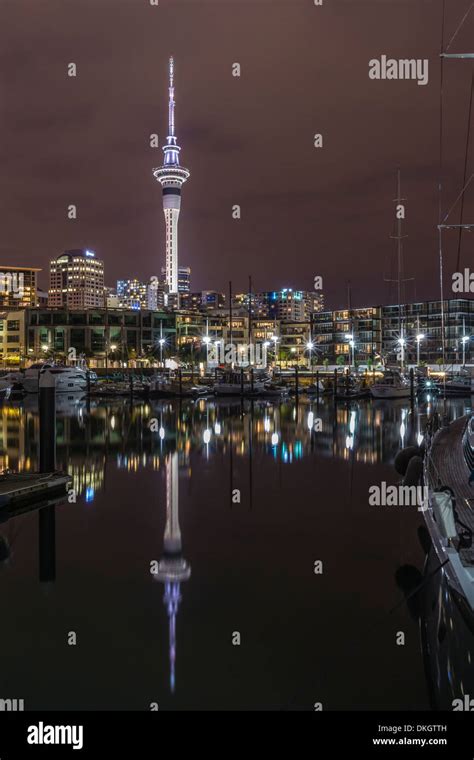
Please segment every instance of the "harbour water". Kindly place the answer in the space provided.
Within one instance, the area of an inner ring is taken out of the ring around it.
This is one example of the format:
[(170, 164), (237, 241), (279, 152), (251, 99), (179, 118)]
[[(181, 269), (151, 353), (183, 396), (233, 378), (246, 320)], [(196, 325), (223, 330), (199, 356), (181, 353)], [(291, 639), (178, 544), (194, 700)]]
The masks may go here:
[[(0, 534), (8, 551), (0, 565), (0, 596), (2, 600), (0, 699), (23, 699), (27, 710), (267, 709), (429, 709), (429, 684), (420, 643), (418, 614), (412, 600), (406, 605), (400, 577), (423, 569), (425, 555), (417, 535), (423, 517), (415, 507), (369, 507), (368, 490), (374, 484), (399, 482), (392, 463), (397, 450), (419, 439), (434, 403), (425, 403), (411, 411), (409, 401), (361, 401), (335, 407), (332, 400), (269, 403), (234, 400), (173, 401), (131, 404), (127, 399), (100, 402), (60, 398), (57, 406), (56, 465), (72, 474), (74, 491), (66, 501), (41, 511), (33, 510), (0, 523)], [(0, 468), (32, 472), (38, 467), (39, 429), (37, 399), (33, 396), (0, 409)], [(470, 398), (446, 402), (450, 420), (470, 411)], [(402, 631), (405, 645), (396, 642)]]

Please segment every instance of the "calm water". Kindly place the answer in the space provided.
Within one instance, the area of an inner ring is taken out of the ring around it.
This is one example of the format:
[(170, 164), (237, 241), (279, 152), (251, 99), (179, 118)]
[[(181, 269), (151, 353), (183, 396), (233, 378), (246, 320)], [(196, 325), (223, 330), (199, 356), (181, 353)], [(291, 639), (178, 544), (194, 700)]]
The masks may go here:
[[(148, 709), (153, 702), (161, 709), (312, 709), (317, 701), (326, 709), (424, 709), (431, 705), (419, 637), (419, 610), (406, 603), (398, 580), (405, 567), (422, 572), (425, 555), (416, 532), (423, 519), (415, 509), (368, 507), (368, 488), (381, 481), (398, 482), (392, 464), (397, 450), (415, 440), (432, 409), (424, 405), (411, 414), (408, 402), (358, 402), (335, 411), (331, 401), (271, 404), (223, 401), (134, 403), (126, 401), (92, 402), (61, 399), (57, 419), (57, 465), (73, 476), (77, 499), (46, 510), (30, 512), (0, 524), (0, 533), (10, 544), (10, 559), (0, 564), (0, 593), (2, 601), (0, 698), (24, 698), (26, 709)], [(33, 470), (37, 467), (39, 423), (35, 398), (1, 409), (1, 468)], [(178, 510), (184, 571), (180, 582), (169, 582), (169, 559), (162, 563), (160, 578), (151, 572), (173, 540), (176, 550)], [(449, 403), (452, 419), (470, 411), (468, 399)], [(405, 632), (405, 647), (394, 643), (398, 631)], [(172, 524), (164, 547), (167, 510)], [(314, 574), (314, 562), (323, 561), (323, 574)], [(320, 418), (323, 430), (311, 433), (310, 427)], [(77, 635), (76, 646), (67, 645), (70, 631)], [(231, 642), (239, 632), (240, 646)]]

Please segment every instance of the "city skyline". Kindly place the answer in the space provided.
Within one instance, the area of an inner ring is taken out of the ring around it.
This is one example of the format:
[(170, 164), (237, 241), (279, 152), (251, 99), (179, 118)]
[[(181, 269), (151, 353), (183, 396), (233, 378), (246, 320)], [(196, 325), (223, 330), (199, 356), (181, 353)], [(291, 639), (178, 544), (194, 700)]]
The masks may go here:
[[(2, 92), (2, 261), (45, 268), (48, 260), (65, 249), (88, 246), (105, 262), (108, 282), (132, 276), (142, 279), (159, 274), (166, 244), (151, 171), (164, 144), (166, 84), (162, 75), (171, 52), (179, 63), (180, 135), (194, 177), (186, 191), (186, 218), (180, 229), (181, 262), (192, 268), (196, 289), (224, 290), (230, 278), (236, 291), (244, 291), (250, 273), (256, 289), (292, 287), (310, 289), (315, 275), (322, 275), (327, 303), (335, 307), (346, 303), (346, 281), (352, 280), (353, 305), (394, 300), (383, 277), (390, 270), (395, 170), (400, 165), (407, 208), (405, 256), (407, 275), (416, 277), (416, 294), (407, 292), (405, 300), (434, 298), (437, 294), (439, 35), (440, 3), (430, 3), (431, 13), (400, 3), (344, 5), (344, 19), (331, 3), (318, 9), (305, 2), (278, 5), (272, 9), (272, 36), (262, 47), (269, 13), (265, 3), (258, 6), (165, 3), (139, 11), (125, 2), (114, 21), (114, 35), (106, 40), (97, 32), (107, 20), (108, 5), (86, 2), (65, 10), (45, 0), (41, 25), (24, 25), (18, 5), (2, 8), (5, 42), (0, 58), (0, 84)], [(451, 94), (444, 131), (449, 137), (443, 207), (447, 209), (458, 194), (465, 141), (470, 72), (446, 65), (446, 91)], [(411, 82), (373, 82), (368, 77), (368, 60), (384, 49), (395, 56), (419, 55), (430, 60), (430, 82), (423, 88)], [(446, 35), (451, 36), (465, 5), (460, 0), (447, 12)], [(210, 23), (217, 31), (208, 41), (197, 70), (193, 60)], [(354, 29), (344, 59), (332, 52), (342, 45), (345, 27)], [(450, 269), (457, 242), (448, 238), (445, 269)], [(79, 219), (67, 220), (66, 205), (76, 202)], [(324, 134), (324, 149), (313, 148), (314, 133)], [(67, 77), (67, 64), (77, 63), (77, 78)], [(148, 145), (152, 132), (161, 138), (157, 150)], [(242, 219), (232, 219), (232, 205), (241, 205)], [(241, 77), (232, 76), (232, 63), (241, 62)], [(51, 35), (49, 19), (63, 34)], [(35, 66), (37, 50), (41, 50), (41, 66)]]

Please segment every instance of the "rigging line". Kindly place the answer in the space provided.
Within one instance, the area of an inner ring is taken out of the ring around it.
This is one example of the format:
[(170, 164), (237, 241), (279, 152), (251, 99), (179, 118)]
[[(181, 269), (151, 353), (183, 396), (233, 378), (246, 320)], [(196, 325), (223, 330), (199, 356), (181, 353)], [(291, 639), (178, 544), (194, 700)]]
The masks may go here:
[[(471, 81), (470, 98), (468, 116), (465, 156), (463, 178), (463, 183), (465, 186), (466, 180), (467, 168), (468, 160), (470, 137), (471, 118), (474, 84), (474, 68), (473, 66)], [(456, 271), (460, 271), (460, 259), (462, 236), (462, 225), (459, 230), (457, 261)], [(464, 191), (463, 193), (460, 212), (460, 220), (461, 226), (463, 221), (464, 205)]]
[(462, 19), (459, 25), (450, 40), (446, 47), (446, 52), (448, 51), (452, 43), (460, 30), (472, 8), (474, 7), (474, 0), (471, 4), (471, 5)]
[[(443, 89), (444, 67), (444, 58), (440, 57), (440, 90), (439, 113), (439, 167), (438, 190), (438, 213), (439, 225), (441, 224), (442, 212), (442, 178), (443, 156)], [(444, 307), (443, 268), (442, 239), (442, 232), (441, 227), (438, 227), (439, 256), (440, 294), (441, 304), (441, 323), (442, 353), (443, 365), (445, 365), (445, 330)], [(445, 0), (442, 1), (442, 7), (440, 53), (443, 54), (444, 40), (445, 10)]]
[(458, 202), (461, 197), (463, 198), (466, 190), (469, 185), (474, 177), (474, 173), (473, 172), (467, 182), (458, 195), (452, 206), (443, 218), (441, 224), (443, 225), (445, 221), (446, 221)]

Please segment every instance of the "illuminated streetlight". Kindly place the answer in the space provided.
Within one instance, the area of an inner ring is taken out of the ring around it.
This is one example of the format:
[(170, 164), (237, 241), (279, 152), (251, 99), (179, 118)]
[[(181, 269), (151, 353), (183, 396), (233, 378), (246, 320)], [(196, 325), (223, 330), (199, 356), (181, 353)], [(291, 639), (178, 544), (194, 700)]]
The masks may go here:
[(425, 335), (420, 333), (416, 335), (417, 351), (417, 366), (419, 366), (420, 362), (420, 345), (421, 341), (425, 339)]

